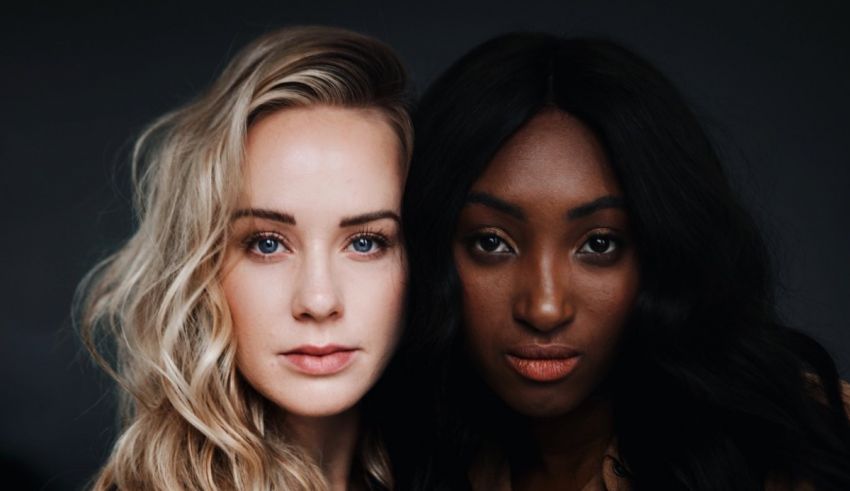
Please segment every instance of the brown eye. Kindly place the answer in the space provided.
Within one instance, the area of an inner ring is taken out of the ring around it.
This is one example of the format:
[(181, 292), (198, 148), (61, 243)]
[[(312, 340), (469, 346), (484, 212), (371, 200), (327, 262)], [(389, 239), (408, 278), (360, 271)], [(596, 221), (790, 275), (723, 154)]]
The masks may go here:
[(498, 236), (494, 234), (484, 234), (474, 238), (473, 245), (476, 250), (487, 253), (499, 254), (504, 253), (512, 253), (513, 249), (502, 239)]
[(618, 240), (613, 237), (605, 235), (596, 235), (591, 237), (584, 243), (579, 251), (580, 253), (591, 254), (611, 254), (618, 251), (620, 245)]

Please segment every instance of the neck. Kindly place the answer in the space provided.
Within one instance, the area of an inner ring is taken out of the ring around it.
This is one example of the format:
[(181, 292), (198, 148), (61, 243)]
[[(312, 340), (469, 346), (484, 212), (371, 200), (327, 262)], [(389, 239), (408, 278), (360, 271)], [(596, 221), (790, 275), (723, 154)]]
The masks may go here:
[(592, 479), (600, 473), (605, 451), (613, 434), (613, 420), (609, 401), (598, 396), (590, 396), (582, 405), (566, 414), (553, 417), (527, 419), (526, 431), (533, 448), (525, 455), (520, 455), (512, 469), (513, 488), (518, 490), (529, 489), (581, 489)]
[(346, 491), (349, 487), (350, 475), (352, 463), (357, 444), (359, 428), (359, 415), (355, 407), (345, 412), (333, 416), (311, 417), (307, 416), (287, 415), (285, 422), (290, 438), (308, 453), (320, 467), (328, 482), (332, 491)]

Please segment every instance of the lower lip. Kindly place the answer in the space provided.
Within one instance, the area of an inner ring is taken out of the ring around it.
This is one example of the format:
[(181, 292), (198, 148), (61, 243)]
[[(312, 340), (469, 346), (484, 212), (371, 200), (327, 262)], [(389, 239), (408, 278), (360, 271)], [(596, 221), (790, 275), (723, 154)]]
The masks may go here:
[(333, 375), (345, 369), (352, 361), (355, 354), (355, 350), (347, 350), (345, 351), (338, 351), (322, 355), (312, 355), (300, 353), (291, 353), (283, 354), (284, 359), (297, 370), (305, 374), (317, 376), (326, 375)]
[(553, 382), (567, 377), (573, 372), (579, 361), (579, 356), (574, 356), (566, 358), (522, 358), (508, 354), (506, 357), (508, 364), (512, 369), (525, 378), (538, 382)]

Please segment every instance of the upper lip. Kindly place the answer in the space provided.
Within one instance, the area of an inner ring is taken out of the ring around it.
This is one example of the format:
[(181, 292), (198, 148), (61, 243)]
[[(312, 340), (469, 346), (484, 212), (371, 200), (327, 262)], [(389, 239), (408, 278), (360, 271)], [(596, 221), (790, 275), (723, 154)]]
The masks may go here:
[(281, 353), (285, 355), (290, 354), (299, 354), (315, 356), (322, 356), (343, 351), (353, 351), (358, 348), (332, 344), (322, 346), (310, 345), (305, 345), (299, 346)]
[(520, 358), (529, 359), (562, 359), (575, 357), (581, 354), (578, 350), (566, 345), (554, 344), (546, 345), (532, 344), (513, 347), (507, 350), (507, 354)]

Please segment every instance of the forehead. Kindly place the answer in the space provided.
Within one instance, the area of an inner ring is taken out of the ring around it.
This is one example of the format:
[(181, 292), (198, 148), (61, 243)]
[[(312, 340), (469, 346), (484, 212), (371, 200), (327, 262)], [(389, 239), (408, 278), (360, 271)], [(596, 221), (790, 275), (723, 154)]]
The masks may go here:
[(620, 195), (620, 187), (607, 159), (604, 149), (592, 131), (578, 119), (557, 109), (547, 109), (538, 114), (527, 123), (502, 146), (473, 187), (473, 191), (488, 192), (519, 203), (533, 201), (551, 201), (565, 204), (580, 203), (605, 195)]
[(242, 201), (255, 205), (292, 209), (299, 207), (314, 207), (334, 196), (334, 202), (368, 206), (382, 206), (399, 201), (403, 176), (398, 137), (379, 110), (322, 106), (302, 108), (286, 108), (264, 117), (250, 127), (247, 137)]

